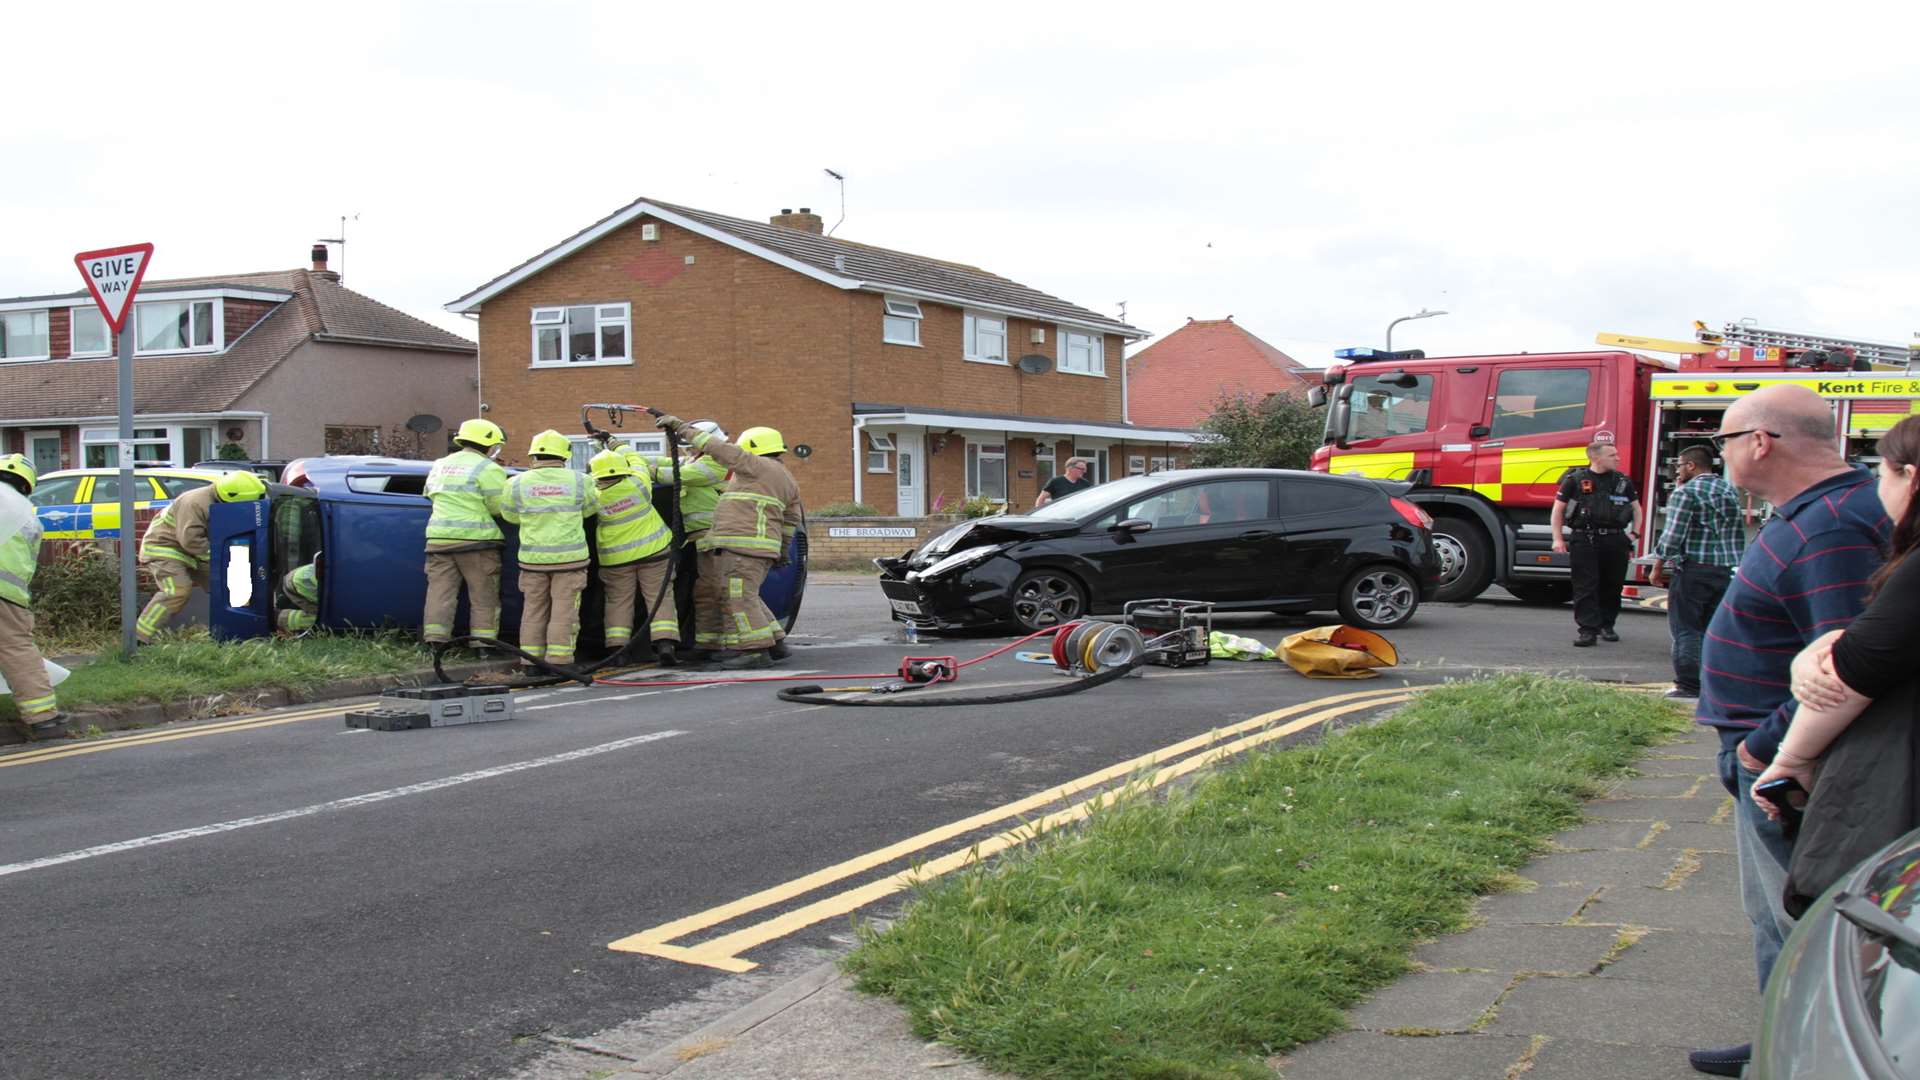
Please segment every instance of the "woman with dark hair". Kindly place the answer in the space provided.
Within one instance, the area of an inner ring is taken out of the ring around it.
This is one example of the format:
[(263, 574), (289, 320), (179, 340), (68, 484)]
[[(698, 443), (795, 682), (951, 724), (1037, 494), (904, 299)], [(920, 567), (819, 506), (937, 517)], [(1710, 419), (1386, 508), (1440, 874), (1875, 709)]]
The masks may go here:
[[(1915, 799), (1913, 780), (1920, 771), (1920, 697), (1920, 558), (1912, 557), (1920, 536), (1920, 415), (1903, 420), (1881, 437), (1878, 496), (1894, 526), (1888, 560), (1871, 580), (1871, 598), (1866, 610), (1846, 628), (1827, 633), (1810, 644), (1792, 662), (1792, 693), (1800, 705), (1773, 761), (1755, 783), (1756, 789), (1772, 780), (1790, 777), (1814, 793), (1817, 779), (1826, 787), (1807, 803), (1807, 822), (1796, 845), (1788, 892), (1809, 900), (1856, 860), (1920, 824), (1920, 802)], [(1776, 819), (1780, 808), (1756, 795), (1755, 804)]]

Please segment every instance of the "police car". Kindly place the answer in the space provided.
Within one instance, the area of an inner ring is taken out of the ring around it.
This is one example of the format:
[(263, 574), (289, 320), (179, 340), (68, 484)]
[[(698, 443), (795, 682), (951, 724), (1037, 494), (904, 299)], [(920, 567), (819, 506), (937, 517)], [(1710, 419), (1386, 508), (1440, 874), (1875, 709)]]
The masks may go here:
[[(47, 539), (117, 539), (120, 535), (120, 473), (117, 469), (91, 468), (55, 471), (40, 475), (31, 499)], [(162, 509), (178, 496), (218, 480), (222, 473), (210, 469), (147, 468), (134, 470), (134, 505), (136, 512)]]

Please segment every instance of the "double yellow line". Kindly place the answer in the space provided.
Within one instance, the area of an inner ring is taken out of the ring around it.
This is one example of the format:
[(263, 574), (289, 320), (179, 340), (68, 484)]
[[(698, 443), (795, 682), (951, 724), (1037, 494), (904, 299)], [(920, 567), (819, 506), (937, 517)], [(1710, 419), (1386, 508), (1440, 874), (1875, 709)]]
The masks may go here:
[(732, 972), (746, 972), (758, 966), (739, 954), (825, 920), (847, 914), (898, 891), (932, 879), (1033, 839), (1042, 832), (1083, 819), (1117, 800), (1127, 788), (1116, 787), (975, 844), (889, 876), (833, 894), (796, 909), (694, 945), (673, 944), (679, 939), (795, 898), (984, 827), (1021, 817), (1078, 794), (1141, 775), (1138, 784), (1153, 789), (1244, 751), (1351, 714), (1407, 701), (1423, 688), (1401, 687), (1341, 694), (1275, 710), (1131, 759), (1024, 798), (937, 828), (725, 904), (610, 942), (609, 949), (656, 956)]
[(0, 768), (34, 764), (82, 755), (140, 747), (179, 740), (282, 725), (301, 721), (341, 716), (351, 709), (361, 707), (366, 702), (354, 702), (291, 712), (253, 715), (232, 720), (198, 725), (184, 729), (165, 729), (87, 742), (64, 741), (41, 748), (0, 756)]

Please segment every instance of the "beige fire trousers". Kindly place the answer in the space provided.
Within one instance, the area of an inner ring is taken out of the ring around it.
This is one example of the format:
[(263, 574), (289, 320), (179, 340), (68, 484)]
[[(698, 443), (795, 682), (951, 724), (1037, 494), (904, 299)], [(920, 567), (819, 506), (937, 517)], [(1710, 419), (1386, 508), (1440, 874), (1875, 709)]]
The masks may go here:
[(473, 637), (496, 638), (499, 630), (501, 567), (501, 551), (497, 548), (477, 548), (467, 550), (427, 553), (425, 566), (428, 584), (422, 627), (422, 639), (429, 643), (450, 641), (455, 624), (461, 588), (466, 587), (470, 610), (469, 632)]
[(520, 649), (555, 664), (569, 665), (573, 663), (578, 632), (581, 597), (587, 583), (587, 569), (582, 568), (555, 571), (538, 571), (521, 566), (518, 577), (523, 603), (520, 630)]
[[(604, 590), (604, 623), (606, 643), (610, 649), (618, 649), (630, 643), (634, 635), (636, 602), (651, 604), (662, 592), (672, 561), (671, 554), (663, 553), (657, 556), (613, 566), (603, 566), (597, 571)], [(648, 625), (649, 641), (679, 641), (678, 607), (671, 587), (665, 589), (658, 610), (651, 613)]]
[(57, 698), (47, 676), (42, 656), (33, 642), (34, 619), (30, 609), (0, 599), (0, 676), (4, 676), (11, 689), (22, 722), (29, 724), (48, 719), (57, 712)]

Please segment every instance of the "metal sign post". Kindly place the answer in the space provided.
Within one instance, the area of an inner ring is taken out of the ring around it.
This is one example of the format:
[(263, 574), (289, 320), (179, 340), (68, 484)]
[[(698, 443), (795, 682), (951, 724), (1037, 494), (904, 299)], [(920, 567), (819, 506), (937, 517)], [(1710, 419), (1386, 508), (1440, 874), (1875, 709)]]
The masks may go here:
[(119, 529), (122, 639), (123, 653), (130, 658), (136, 648), (137, 588), (133, 427), (134, 398), (133, 348), (136, 326), (128, 326), (128, 316), (133, 310), (133, 300), (152, 257), (153, 245), (149, 243), (78, 253), (74, 260), (110, 331), (118, 335), (118, 409), (119, 429), (117, 453), (119, 471), (120, 521)]

